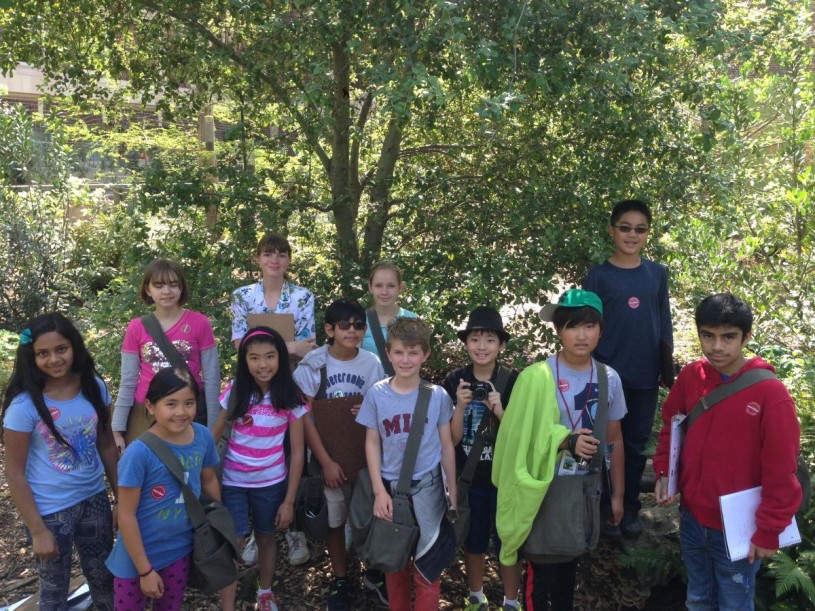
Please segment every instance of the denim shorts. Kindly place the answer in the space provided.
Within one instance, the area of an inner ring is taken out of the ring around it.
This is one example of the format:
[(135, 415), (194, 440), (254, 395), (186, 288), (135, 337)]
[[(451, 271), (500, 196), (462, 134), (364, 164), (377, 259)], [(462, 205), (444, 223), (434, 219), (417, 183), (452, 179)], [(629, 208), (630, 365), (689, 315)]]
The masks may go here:
[(225, 485), (222, 489), (222, 502), (230, 512), (235, 526), (235, 533), (237, 537), (244, 537), (250, 533), (249, 515), (251, 509), (252, 524), (255, 531), (260, 534), (272, 534), (275, 530), (275, 521), (278, 510), (285, 498), (288, 486), (288, 478), (270, 486), (259, 488), (247, 488)]

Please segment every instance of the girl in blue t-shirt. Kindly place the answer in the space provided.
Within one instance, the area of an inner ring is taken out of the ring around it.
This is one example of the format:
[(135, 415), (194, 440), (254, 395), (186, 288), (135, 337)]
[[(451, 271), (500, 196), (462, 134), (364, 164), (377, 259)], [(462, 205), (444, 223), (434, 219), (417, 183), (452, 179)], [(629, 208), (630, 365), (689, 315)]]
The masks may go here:
[[(156, 455), (138, 438), (125, 451), (119, 464), (119, 510), (120, 536), (106, 564), (114, 576), (116, 611), (132, 611), (144, 609), (148, 599), (153, 599), (153, 611), (174, 611), (180, 609), (188, 576), (194, 535), (180, 484)], [(214, 467), (218, 461), (214, 440), (206, 427), (195, 422), (198, 386), (185, 370), (166, 368), (156, 373), (148, 388), (144, 405), (156, 422), (149, 430), (171, 449), (183, 466), (186, 482), (198, 498), (203, 493), (220, 501), (220, 489)]]
[(14, 369), (4, 392), (2, 408), (5, 469), (12, 497), (30, 538), (39, 578), (40, 607), (44, 609), (65, 609), (71, 573), (72, 548), (76, 548), (96, 609), (113, 610), (113, 580), (104, 563), (112, 546), (115, 521), (103, 475), (107, 475), (111, 487), (115, 492), (117, 453), (110, 426), (110, 397), (103, 382), (96, 376), (94, 362), (76, 328), (66, 317), (57, 312), (41, 315), (31, 320), (20, 334)]

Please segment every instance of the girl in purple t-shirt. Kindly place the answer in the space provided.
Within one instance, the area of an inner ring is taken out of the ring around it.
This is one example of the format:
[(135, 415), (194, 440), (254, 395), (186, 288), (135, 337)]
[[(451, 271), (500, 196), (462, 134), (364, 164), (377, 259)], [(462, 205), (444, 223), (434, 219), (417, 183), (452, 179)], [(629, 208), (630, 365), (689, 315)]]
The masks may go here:
[[(146, 266), (140, 288), (140, 295), (146, 306), (155, 305), (154, 314), (168, 339), (186, 362), (199, 388), (203, 387), (207, 410), (206, 421), (211, 429), (220, 413), (218, 399), (220, 376), (217, 349), (211, 324), (206, 315), (183, 308), (189, 298), (188, 286), (180, 265), (173, 261), (159, 258)], [(148, 386), (156, 373), (171, 364), (144, 326), (140, 316), (128, 323), (122, 347), (121, 380), (114, 411), (112, 424), (117, 446), (121, 454), (126, 443), (130, 443), (149, 427), (152, 422), (143, 405)]]

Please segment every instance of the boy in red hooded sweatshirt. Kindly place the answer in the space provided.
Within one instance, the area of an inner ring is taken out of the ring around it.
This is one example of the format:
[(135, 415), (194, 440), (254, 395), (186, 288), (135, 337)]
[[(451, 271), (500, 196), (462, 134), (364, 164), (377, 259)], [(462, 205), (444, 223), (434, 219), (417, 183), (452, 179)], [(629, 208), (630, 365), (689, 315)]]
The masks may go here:
[[(778, 550), (778, 536), (790, 523), (801, 501), (801, 488), (795, 476), (800, 435), (795, 405), (786, 387), (775, 378), (758, 382), (716, 403), (688, 428), (680, 457), (679, 472), (681, 552), (688, 574), (687, 609), (753, 610), (755, 577), (762, 559), (771, 557)], [(668, 473), (671, 419), (678, 413), (688, 414), (703, 396), (753, 369), (764, 369), (774, 372), (774, 368), (759, 357), (746, 358), (742, 350), (751, 337), (752, 316), (749, 306), (742, 300), (726, 292), (707, 297), (696, 308), (695, 321), (704, 359), (688, 364), (680, 373), (662, 408), (663, 425), (653, 465), (657, 474), (656, 497), (660, 504), (669, 504), (675, 497), (668, 497), (663, 475)], [(761, 500), (755, 515), (757, 529), (751, 540), (749, 558), (731, 562), (727, 554), (719, 505), (720, 496), (762, 485)]]

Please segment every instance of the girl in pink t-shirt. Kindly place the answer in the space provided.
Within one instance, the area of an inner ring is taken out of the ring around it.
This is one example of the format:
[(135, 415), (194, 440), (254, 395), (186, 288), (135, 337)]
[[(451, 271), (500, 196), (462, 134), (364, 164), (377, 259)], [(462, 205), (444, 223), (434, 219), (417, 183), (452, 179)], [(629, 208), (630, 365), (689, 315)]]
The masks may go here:
[[(278, 333), (266, 327), (258, 327), (249, 331), (242, 339), (239, 348), (236, 378), (221, 395), (222, 412), (214, 429), (215, 439), (220, 440), (229, 413), (233, 426), (223, 457), (223, 479), (222, 500), (232, 515), (239, 549), (243, 548), (246, 537), (249, 533), (249, 513), (251, 513), (258, 550), (259, 588), (257, 595), (257, 610), (268, 611), (277, 609), (277, 602), (271, 591), (276, 555), (275, 528), (286, 529), (293, 520), (294, 503), (304, 463), (304, 430), (302, 417), (307, 413), (306, 399), (293, 381), (286, 343)], [(221, 591), (222, 608), (226, 611), (234, 611), (237, 583)], [(287, 470), (283, 441), (288, 430), (290, 441), (290, 470)]]
[[(207, 411), (206, 422), (212, 429), (220, 411), (218, 396), (220, 385), (220, 373), (217, 350), (211, 323), (203, 314), (183, 308), (189, 297), (188, 286), (180, 265), (168, 259), (158, 258), (146, 266), (140, 288), (140, 295), (146, 306), (155, 305), (154, 314), (168, 339), (186, 362), (197, 384), (203, 388)], [(143, 406), (148, 386), (156, 373), (172, 364), (145, 328), (140, 317), (131, 320), (127, 328), (122, 347), (121, 380), (112, 420), (112, 426), (117, 446), (121, 454), (126, 443), (130, 443), (149, 427), (152, 422)]]

